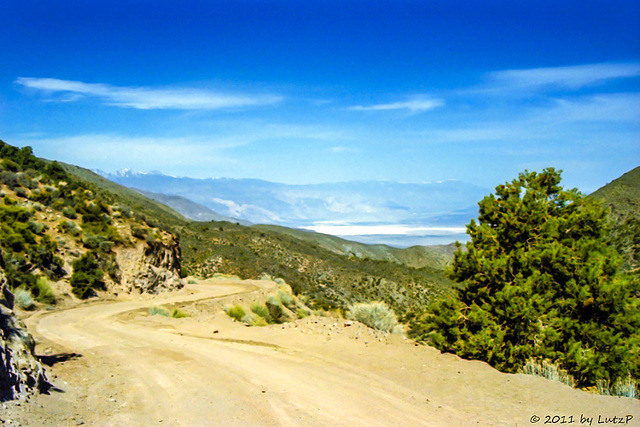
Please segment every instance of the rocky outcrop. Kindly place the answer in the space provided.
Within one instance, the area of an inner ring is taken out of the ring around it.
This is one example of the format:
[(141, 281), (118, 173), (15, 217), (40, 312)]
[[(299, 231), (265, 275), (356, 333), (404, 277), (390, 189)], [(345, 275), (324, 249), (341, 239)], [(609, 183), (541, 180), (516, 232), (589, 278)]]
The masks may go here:
[(2, 256), (0, 252), (0, 401), (16, 399), (24, 399), (30, 394), (36, 391), (43, 391), (47, 389), (48, 384), (43, 367), (35, 356), (35, 342), (23, 324), (16, 319), (13, 312), (13, 295), (8, 288), (4, 274), (1, 268), (2, 264)]
[(178, 243), (173, 239), (164, 239), (147, 242), (142, 246), (122, 251), (118, 256), (118, 263), (123, 272), (122, 290), (126, 292), (137, 291), (143, 293), (155, 294), (160, 292), (181, 289), (184, 285), (180, 277), (181, 261), (181, 251)]

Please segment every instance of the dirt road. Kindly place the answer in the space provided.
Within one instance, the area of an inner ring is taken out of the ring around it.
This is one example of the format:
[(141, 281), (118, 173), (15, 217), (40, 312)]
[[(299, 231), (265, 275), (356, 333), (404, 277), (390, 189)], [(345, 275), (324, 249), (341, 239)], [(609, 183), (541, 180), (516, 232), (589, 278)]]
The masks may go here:
[[(232, 426), (236, 425), (275, 426), (286, 425), (359, 426), (536, 425), (561, 417), (578, 425), (586, 418), (601, 419), (621, 416), (632, 425), (640, 425), (640, 403), (636, 400), (598, 396), (530, 376), (501, 374), (483, 363), (466, 361), (423, 346), (417, 346), (401, 337), (378, 334), (361, 325), (345, 325), (344, 320), (312, 317), (291, 324), (249, 328), (232, 321), (220, 311), (224, 301), (248, 300), (273, 286), (272, 282), (215, 280), (189, 286), (180, 293), (149, 299), (91, 303), (63, 311), (36, 314), (28, 320), (28, 327), (40, 341), (38, 353), (53, 353), (44, 359), (54, 364), (49, 371), (58, 390), (20, 406), (8, 405), (1, 417), (23, 425), (103, 425)], [(149, 305), (180, 303), (192, 317), (177, 319), (148, 315)]]

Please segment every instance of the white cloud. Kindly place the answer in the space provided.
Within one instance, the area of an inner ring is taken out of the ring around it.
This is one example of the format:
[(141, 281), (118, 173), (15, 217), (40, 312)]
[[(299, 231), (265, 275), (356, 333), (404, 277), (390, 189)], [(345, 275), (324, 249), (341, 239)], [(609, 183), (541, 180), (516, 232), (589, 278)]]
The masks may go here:
[(557, 99), (554, 106), (534, 116), (534, 120), (548, 122), (591, 122), (595, 123), (602, 122), (626, 122), (638, 124), (640, 117), (640, 93), (620, 93), (616, 94), (602, 94), (574, 99)]
[(532, 89), (551, 88), (575, 90), (588, 86), (599, 84), (611, 80), (625, 78), (631, 78), (640, 76), (640, 63), (602, 63), (598, 64), (591, 64), (561, 67), (540, 68), (498, 71), (488, 74), (489, 84), (492, 88), (513, 90), (520, 89)]
[(120, 107), (146, 110), (153, 109), (202, 110), (237, 108), (276, 104), (281, 101), (283, 97), (271, 95), (226, 94), (202, 89), (174, 89), (143, 87), (121, 87), (97, 83), (88, 83), (48, 78), (38, 78), (20, 77), (15, 82), (20, 85), (50, 94), (63, 94), (62, 100), (67, 102), (76, 100), (83, 96), (100, 98), (105, 104)]
[(444, 105), (444, 101), (440, 99), (428, 98), (416, 98), (406, 101), (383, 104), (378, 104), (366, 106), (358, 105), (360, 106), (353, 106), (348, 109), (358, 111), (377, 111), (400, 110), (408, 110), (413, 113), (421, 112), (431, 110), (440, 107)]

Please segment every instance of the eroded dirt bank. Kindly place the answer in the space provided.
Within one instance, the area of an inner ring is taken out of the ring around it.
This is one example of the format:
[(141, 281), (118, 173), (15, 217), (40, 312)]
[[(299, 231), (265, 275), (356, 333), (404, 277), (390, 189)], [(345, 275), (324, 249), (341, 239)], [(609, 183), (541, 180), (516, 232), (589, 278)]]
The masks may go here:
[[(160, 425), (175, 426), (241, 425), (274, 426), (286, 425), (335, 426), (481, 425), (530, 426), (564, 418), (566, 425), (590, 425), (585, 420), (592, 417), (592, 424), (615, 417), (629, 420), (629, 425), (640, 425), (640, 403), (636, 400), (593, 395), (553, 382), (529, 376), (501, 374), (483, 363), (463, 360), (425, 346), (417, 346), (399, 336), (376, 333), (363, 326), (331, 318), (310, 317), (290, 324), (248, 328), (233, 321), (222, 312), (222, 305), (266, 294), (275, 284), (265, 281), (236, 281), (219, 279), (188, 286), (180, 292), (145, 298), (124, 297), (115, 301), (90, 303), (63, 311), (38, 313), (26, 321), (38, 341), (37, 351), (49, 365), (48, 375), (59, 391), (34, 397), (29, 403), (5, 403), (0, 416), (9, 425)], [(148, 315), (149, 306), (178, 304), (192, 316), (180, 319)]]

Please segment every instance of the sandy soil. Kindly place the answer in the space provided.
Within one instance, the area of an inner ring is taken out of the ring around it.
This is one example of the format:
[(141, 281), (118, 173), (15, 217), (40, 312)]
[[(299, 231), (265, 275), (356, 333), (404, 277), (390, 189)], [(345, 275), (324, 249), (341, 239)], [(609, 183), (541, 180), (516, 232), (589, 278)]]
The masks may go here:
[[(94, 302), (61, 311), (38, 312), (26, 321), (39, 343), (37, 351), (50, 366), (47, 374), (56, 387), (47, 395), (34, 396), (29, 402), (7, 402), (0, 405), (0, 418), (5, 425), (198, 426), (286, 426), (290, 425), (321, 426), (458, 426), (526, 426), (548, 424), (587, 425), (640, 424), (640, 401), (626, 398), (600, 396), (569, 388), (562, 384), (530, 376), (501, 374), (482, 362), (464, 360), (412, 342), (400, 336), (383, 334), (342, 319), (311, 317), (289, 324), (250, 328), (231, 320), (222, 310), (223, 304), (250, 301), (268, 293), (273, 282), (219, 280), (204, 281), (176, 293), (144, 298), (127, 296), (111, 301)], [(148, 307), (159, 304), (180, 307), (192, 316), (180, 319), (149, 315)]]

